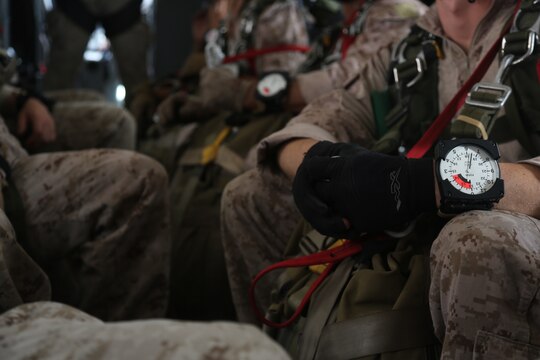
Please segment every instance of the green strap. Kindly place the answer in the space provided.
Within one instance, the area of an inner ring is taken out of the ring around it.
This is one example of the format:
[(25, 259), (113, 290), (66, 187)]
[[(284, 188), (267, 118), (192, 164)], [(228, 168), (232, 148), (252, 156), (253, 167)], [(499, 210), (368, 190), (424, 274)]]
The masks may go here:
[(538, 153), (539, 149), (536, 148), (531, 141), (530, 135), (530, 131), (526, 130), (523, 121), (523, 116), (520, 114), (518, 106), (516, 102), (516, 97), (512, 95), (507, 103), (505, 109), (508, 120), (511, 125), (510, 129), (512, 129), (514, 136), (527, 151), (529, 154), (533, 155)]
[(385, 121), (391, 109), (391, 103), (389, 91), (385, 90), (386, 91), (371, 91), (371, 100), (377, 131), (377, 137), (380, 138), (389, 130)]
[(307, 255), (315, 253), (326, 249), (336, 241), (337, 239), (323, 235), (316, 230), (312, 230), (305, 235), (301, 237), (299, 243), (299, 247), (300, 251), (303, 255)]
[[(311, 299), (307, 317), (299, 347), (299, 359), (313, 359), (317, 350), (320, 339), (324, 328), (330, 317), (332, 310), (348, 281), (354, 265), (354, 259), (348, 258), (339, 264), (335, 271), (316, 292)], [(332, 356), (323, 359), (334, 359)]]
[[(465, 105), (462, 109), (460, 113), (451, 125), (451, 137), (462, 138), (488, 139), (483, 135), (482, 126), (487, 134), (489, 134), (494, 124), (494, 119), (499, 110), (483, 108), (475, 106)], [(475, 125), (472, 120), (476, 121), (480, 126)], [(466, 122), (467, 118), (471, 120), (470, 122)]]
[(426, 307), (418, 309), (405, 309), (382, 312), (368, 315), (353, 319), (335, 323), (326, 327), (322, 334), (315, 359), (330, 359), (335, 360), (360, 358), (366, 356), (422, 347), (427, 347), (437, 342), (433, 332), (431, 317)]

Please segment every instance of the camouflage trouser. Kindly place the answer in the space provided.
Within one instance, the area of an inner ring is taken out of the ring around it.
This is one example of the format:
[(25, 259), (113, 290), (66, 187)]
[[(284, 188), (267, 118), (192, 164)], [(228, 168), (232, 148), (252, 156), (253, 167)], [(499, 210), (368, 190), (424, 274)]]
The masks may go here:
[(136, 133), (136, 126), (135, 121), (131, 115), (126, 110), (109, 103), (101, 101), (66, 101), (56, 103), (53, 113), (57, 128), (57, 139), (54, 150), (76, 150), (92, 148), (114, 148), (127, 149), (131, 150), (135, 149)]
[[(263, 268), (282, 259), (287, 242), (301, 218), (294, 204), (291, 192), (291, 183), (283, 176), (273, 174), (268, 171), (262, 172), (258, 169), (253, 169), (236, 178), (228, 184), (224, 191), (221, 206), (221, 217), (222, 239), (233, 300), (239, 321), (258, 323), (248, 302), (248, 291), (251, 279)], [(271, 273), (258, 283), (256, 295), (258, 305), (262, 310), (270, 306), (270, 293), (273, 287), (277, 274)]]
[(486, 212), (475, 211), (460, 215), (447, 224), (433, 244), (431, 258), (432, 282), (430, 292), (430, 304), (436, 333), (443, 343), (443, 359), (540, 359), (540, 221), (521, 214), (498, 211)]
[(34, 155), (20, 159), (13, 168), (13, 180), (21, 196), (26, 222), (26, 239), (23, 245), (35, 261), (45, 270), (51, 281), (53, 299), (70, 304), (101, 318), (109, 320), (156, 317), (163, 316), (167, 304), (170, 239), (167, 177), (163, 168), (153, 160), (133, 152), (118, 150), (89, 150), (77, 152), (64, 152)]
[[(47, 73), (44, 79), (44, 85), (47, 90), (65, 89), (74, 87), (75, 78), (82, 61), (84, 52), (91, 34), (79, 27), (62, 13), (55, 9), (47, 14), (47, 32), (51, 42)], [(112, 48), (121, 78), (128, 94), (138, 85), (148, 80), (147, 71), (147, 53), (150, 42), (150, 35), (148, 25), (141, 20), (125, 32), (117, 35), (110, 39)], [(120, 1), (108, 1), (112, 10), (115, 4)], [(125, 0), (119, 0), (125, 4)]]
[(231, 360), (246, 359), (269, 360), (285, 360), (290, 358), (283, 349), (259, 330), (250, 325), (222, 322), (205, 323), (185, 322), (166, 320), (153, 320), (111, 323), (106, 323), (75, 309), (61, 304), (48, 302), (39, 302), (20, 306), (0, 316), (0, 359), (92, 359), (96, 360), (107, 359), (208, 359)]
[(42, 270), (29, 256), (21, 247), (16, 240), (15, 232), (11, 224), (2, 209), (0, 211), (0, 313), (1, 313), (24, 303), (42, 300), (49, 300), (51, 295), (50, 283), (47, 277)]

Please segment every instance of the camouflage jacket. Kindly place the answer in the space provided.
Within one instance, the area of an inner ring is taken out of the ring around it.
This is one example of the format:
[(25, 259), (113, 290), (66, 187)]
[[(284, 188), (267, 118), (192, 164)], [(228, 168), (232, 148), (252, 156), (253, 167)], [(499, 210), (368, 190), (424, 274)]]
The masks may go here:
[[(369, 148), (375, 141), (375, 126), (373, 112), (369, 93), (376, 89), (384, 89), (387, 85), (387, 73), (391, 58), (391, 46), (382, 49), (366, 63), (360, 73), (363, 88), (358, 94), (353, 91), (336, 90), (316, 100), (303, 110), (301, 114), (291, 120), (285, 128), (262, 140), (258, 148), (259, 164), (275, 166), (275, 154), (281, 145), (294, 138), (311, 138), (317, 140), (324, 140), (344, 142), (354, 142)], [(491, 9), (479, 25), (468, 52), (464, 51), (459, 45), (446, 37), (440, 23), (435, 5), (417, 22), (419, 26), (441, 38), (445, 58), (439, 60), (438, 77), (439, 108), (443, 109), (468, 78), (476, 66), (499, 36), (504, 25), (513, 13), (513, 0), (493, 2)], [(499, 144), (501, 155), (501, 161), (523, 161), (540, 166), (540, 157), (531, 158), (516, 140), (507, 143)], [(499, 63), (496, 59), (488, 70), (484, 78), (485, 81), (493, 81), (499, 67)]]
[[(346, 58), (339, 62), (335, 62), (320, 70), (298, 75), (297, 79), (304, 99), (309, 103), (316, 98), (334, 89), (342, 88), (358, 74), (363, 72), (365, 67), (369, 66), (369, 59), (375, 56), (381, 51), (407, 35), (410, 27), (418, 18), (426, 12), (427, 7), (417, 0), (378, 0), (369, 8), (362, 33), (358, 35), (348, 52)], [(359, 96), (365, 94), (362, 81), (355, 81), (351, 91)]]

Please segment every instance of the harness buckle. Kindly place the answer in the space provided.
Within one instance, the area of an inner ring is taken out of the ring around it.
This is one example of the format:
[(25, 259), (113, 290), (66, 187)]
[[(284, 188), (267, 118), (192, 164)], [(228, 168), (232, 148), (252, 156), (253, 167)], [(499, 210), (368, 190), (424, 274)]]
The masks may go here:
[[(474, 85), (467, 97), (465, 103), (469, 105), (474, 106), (490, 109), (497, 110), (503, 107), (506, 102), (511, 94), (513, 90), (508, 86), (502, 84), (498, 84), (483, 82), (481, 82)], [(499, 92), (500, 96), (497, 97), (495, 102), (492, 102), (472, 99), (472, 94), (486, 90), (489, 92)]]
[[(521, 63), (534, 53), (538, 44), (539, 40), (538, 34), (536, 32), (529, 30), (527, 36), (527, 41), (526, 50), (524, 54), (517, 58), (511, 64), (514, 65)], [(506, 35), (503, 39), (501, 49), (503, 56), (511, 55), (512, 53), (507, 50), (507, 46), (511, 43)]]
[(425, 60), (420, 55), (414, 59), (414, 62), (407, 62), (399, 65), (393, 68), (393, 73), (395, 84), (399, 84), (401, 79), (400, 72), (402, 73), (407, 70), (410, 69), (411, 65), (415, 66), (416, 70), (416, 74), (410, 81), (406, 83), (406, 87), (409, 88), (415, 85), (422, 77), (427, 68)]

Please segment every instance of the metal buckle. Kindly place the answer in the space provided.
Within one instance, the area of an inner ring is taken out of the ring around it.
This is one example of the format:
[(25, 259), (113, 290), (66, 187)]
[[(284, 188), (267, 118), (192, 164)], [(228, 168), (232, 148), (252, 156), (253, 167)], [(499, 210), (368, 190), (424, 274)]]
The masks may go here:
[[(524, 55), (521, 56), (512, 62), (512, 66), (518, 64), (522, 62), (526, 59), (533, 54), (536, 49), (536, 45), (537, 45), (539, 40), (538, 35), (537, 33), (533, 31), (529, 31), (528, 33), (527, 44), (527, 50)], [(505, 38), (504, 36), (502, 43), (502, 54), (506, 56), (505, 48), (507, 44), (506, 36)]]
[[(474, 85), (469, 93), (465, 102), (469, 105), (474, 106), (481, 107), (489, 109), (497, 110), (501, 108), (505, 103), (508, 99), (512, 92), (512, 89), (508, 86), (500, 84), (489, 83), (485, 82), (481, 82)], [(501, 92), (501, 96), (498, 97), (497, 101), (493, 103), (471, 99), (471, 94), (477, 92), (482, 89), (487, 90), (497, 91)]]
[[(416, 66), (417, 74), (413, 79), (406, 84), (406, 87), (409, 88), (415, 85), (422, 77), (427, 67), (425, 61), (421, 56), (415, 58), (415, 62)], [(393, 70), (393, 74), (395, 83), (398, 84), (400, 83), (400, 79), (398, 67), (394, 67)]]

